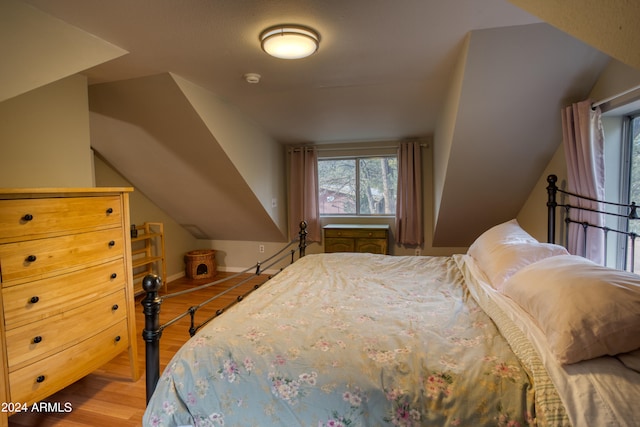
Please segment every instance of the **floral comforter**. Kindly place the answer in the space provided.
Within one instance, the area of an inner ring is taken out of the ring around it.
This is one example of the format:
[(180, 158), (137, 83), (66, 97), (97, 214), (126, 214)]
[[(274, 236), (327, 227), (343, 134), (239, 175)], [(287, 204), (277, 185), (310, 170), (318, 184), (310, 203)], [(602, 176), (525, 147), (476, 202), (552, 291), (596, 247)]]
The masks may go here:
[(311, 426), (315, 427), (362, 426), (524, 426), (535, 424), (534, 390), (530, 377), (491, 320), (470, 295), (453, 257), (401, 257), (343, 253), (308, 255), (298, 261), (198, 333), (177, 353), (162, 375), (144, 416), (144, 426)]

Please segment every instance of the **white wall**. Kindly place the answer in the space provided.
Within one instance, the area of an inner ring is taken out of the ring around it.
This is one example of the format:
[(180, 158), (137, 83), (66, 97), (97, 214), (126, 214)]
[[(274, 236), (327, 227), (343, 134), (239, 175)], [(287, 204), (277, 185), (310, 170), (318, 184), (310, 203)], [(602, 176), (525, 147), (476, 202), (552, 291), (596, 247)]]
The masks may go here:
[(437, 220), (440, 208), (440, 202), (442, 198), (451, 148), (453, 141), (453, 137), (464, 77), (470, 41), (470, 33), (465, 38), (465, 39), (456, 64), (448, 90), (446, 100), (437, 122), (436, 131), (434, 136), (433, 153), (433, 194), (435, 202), (433, 206), (433, 216), (434, 220), (431, 226), (433, 229)]
[(172, 76), (203, 121), (253, 192), (274, 222), (286, 235), (287, 225), (287, 217), (285, 185), (285, 169), (284, 150), (282, 146), (268, 135), (254, 123), (250, 121), (231, 105), (225, 103), (210, 92), (177, 75)]
[(561, 143), (557, 150), (532, 190), (529, 197), (518, 214), (517, 219), (521, 226), (540, 242), (547, 242), (547, 208), (546, 204), (548, 199), (546, 188), (548, 184), (547, 179), (548, 175), (553, 174), (558, 175), (558, 180), (557, 185), (560, 186), (563, 180), (567, 180), (566, 163), (564, 152), (564, 148)]
[[(162, 222), (165, 236), (166, 280), (171, 281), (185, 275), (184, 254), (189, 251), (207, 246), (202, 244), (188, 232), (138, 190), (134, 190), (130, 195), (130, 223), (139, 225), (145, 222)], [(127, 180), (96, 154), (95, 159), (95, 169), (96, 185), (100, 187), (134, 187)]]
[(0, 103), (0, 187), (94, 187), (88, 116), (87, 85), (86, 77), (75, 75), (33, 90)]
[[(0, 103), (0, 183), (0, 187), (123, 187), (131, 187), (130, 183), (99, 158), (94, 159), (90, 144), (89, 113), (87, 95), (87, 81), (84, 76), (76, 75), (44, 86)], [(134, 191), (130, 196), (131, 223), (142, 223), (146, 221), (159, 221), (165, 224), (168, 279), (184, 275), (183, 256), (187, 251), (200, 248), (196, 239), (152, 203), (140, 191)]]

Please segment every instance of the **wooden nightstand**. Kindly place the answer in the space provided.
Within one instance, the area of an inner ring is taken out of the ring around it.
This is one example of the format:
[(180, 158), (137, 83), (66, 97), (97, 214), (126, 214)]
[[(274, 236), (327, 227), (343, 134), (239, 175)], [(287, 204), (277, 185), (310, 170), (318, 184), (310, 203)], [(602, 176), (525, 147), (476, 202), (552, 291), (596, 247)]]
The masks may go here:
[(325, 253), (340, 252), (363, 252), (381, 254), (388, 254), (389, 243), (389, 226), (376, 224), (365, 225), (361, 224), (329, 224), (324, 227), (324, 243)]

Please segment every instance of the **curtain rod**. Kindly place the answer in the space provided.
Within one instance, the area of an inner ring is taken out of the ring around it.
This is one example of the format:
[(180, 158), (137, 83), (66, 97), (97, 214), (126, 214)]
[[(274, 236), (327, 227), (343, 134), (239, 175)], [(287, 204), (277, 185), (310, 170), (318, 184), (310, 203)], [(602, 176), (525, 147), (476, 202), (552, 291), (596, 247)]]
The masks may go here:
[(640, 91), (640, 85), (633, 87), (624, 91), (607, 98), (604, 99), (597, 102), (592, 103), (591, 108), (595, 108), (601, 105), (622, 97), (628, 94), (636, 91)]
[[(340, 151), (363, 150), (388, 149), (396, 149), (399, 147), (397, 146), (370, 146), (348, 147), (327, 148), (323, 148), (320, 146), (306, 146), (310, 148), (316, 148), (317, 151)], [(294, 152), (300, 151), (300, 147), (295, 148), (289, 148), (288, 152), (296, 151)], [(421, 143), (419, 147), (429, 147), (429, 144)]]

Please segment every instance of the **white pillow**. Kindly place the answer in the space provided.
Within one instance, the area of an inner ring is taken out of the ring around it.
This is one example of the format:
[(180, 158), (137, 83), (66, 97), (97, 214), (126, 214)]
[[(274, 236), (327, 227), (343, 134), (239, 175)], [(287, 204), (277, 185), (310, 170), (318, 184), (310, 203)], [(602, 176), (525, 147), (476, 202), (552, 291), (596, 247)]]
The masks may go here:
[(569, 254), (563, 246), (539, 242), (519, 226), (518, 221), (514, 219), (505, 223), (495, 226), (484, 233), (469, 247), (468, 254), (475, 259), (479, 267), (485, 274), (494, 288), (500, 290), (505, 280), (522, 268), (534, 262), (552, 256)]
[(603, 267), (584, 258), (572, 255), (547, 258), (523, 268), (504, 283), (503, 293), (511, 298), (530, 314), (545, 334), (551, 351), (560, 363), (569, 364), (605, 355), (614, 355), (640, 349), (640, 275)]
[(640, 349), (632, 352), (620, 354), (616, 356), (626, 367), (640, 373)]
[(506, 280), (523, 268), (533, 263), (546, 258), (556, 256), (569, 255), (568, 251), (563, 247), (558, 245), (545, 243), (536, 242), (534, 243), (521, 243), (505, 244), (489, 252), (484, 253), (480, 255), (480, 259), (481, 267), (489, 279), (491, 285), (496, 289), (501, 291)]
[(483, 233), (473, 242), (467, 253), (477, 259), (475, 255), (479, 253), (490, 251), (506, 243), (516, 243), (537, 242), (537, 240), (524, 230), (519, 224), (515, 218), (504, 223), (494, 226)]

